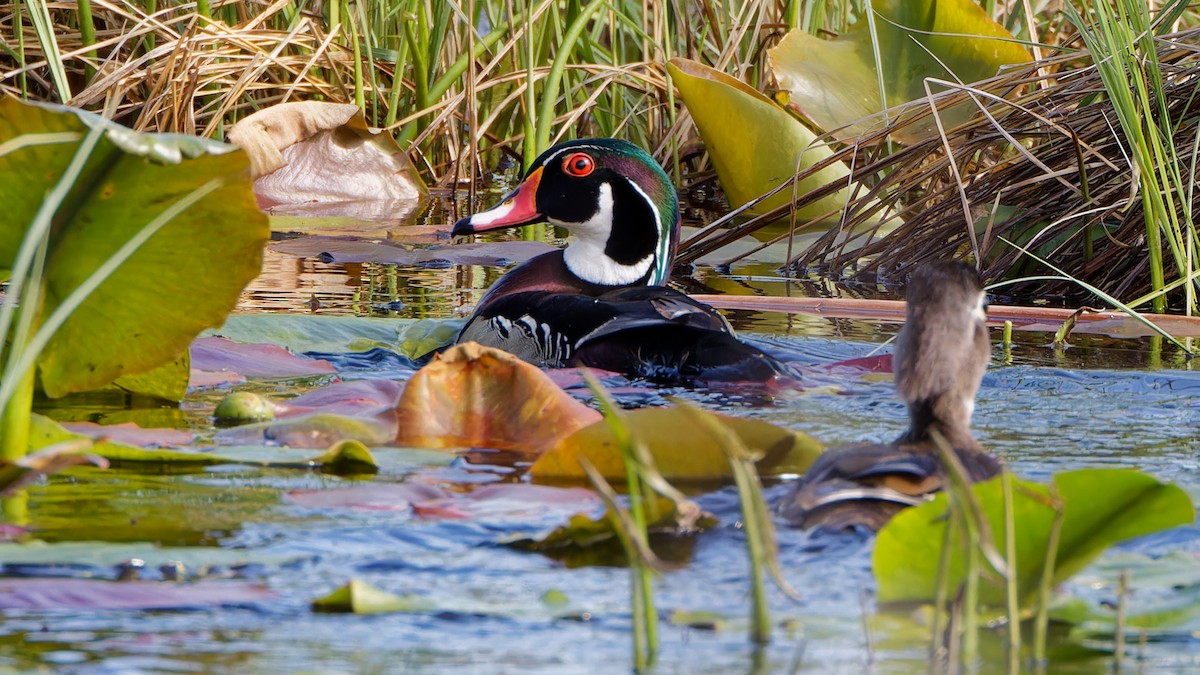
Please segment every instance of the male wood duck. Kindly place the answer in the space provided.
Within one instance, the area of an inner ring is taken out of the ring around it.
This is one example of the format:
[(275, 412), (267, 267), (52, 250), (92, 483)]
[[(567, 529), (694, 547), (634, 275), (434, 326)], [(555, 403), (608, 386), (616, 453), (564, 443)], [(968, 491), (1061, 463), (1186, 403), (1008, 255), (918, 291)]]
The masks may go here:
[(780, 373), (778, 361), (739, 340), (722, 314), (665, 285), (673, 263), (680, 217), (675, 191), (667, 175), (643, 149), (617, 139), (583, 139), (556, 145), (537, 158), (517, 188), (497, 206), (456, 222), (451, 233), (457, 236), (545, 221), (568, 229), (575, 237), (565, 249), (542, 254), (511, 270), (488, 290), (455, 342), (473, 341), (504, 350), (541, 367), (589, 366), (659, 382), (682, 383), (714, 380), (768, 382)]
[(907, 287), (907, 319), (896, 340), (894, 363), (896, 390), (907, 406), (910, 422), (908, 430), (892, 444), (846, 446), (827, 450), (795, 485), (779, 507), (780, 514), (794, 527), (842, 530), (859, 526), (877, 530), (902, 508), (924, 502), (944, 486), (945, 473), (929, 433), (936, 428), (954, 449), (972, 481), (986, 480), (1000, 473), (1000, 463), (981, 446), (969, 431), (976, 395), (989, 358), (990, 347), (986, 324), (986, 305), (983, 287), (974, 269), (961, 263), (935, 263), (915, 270)]

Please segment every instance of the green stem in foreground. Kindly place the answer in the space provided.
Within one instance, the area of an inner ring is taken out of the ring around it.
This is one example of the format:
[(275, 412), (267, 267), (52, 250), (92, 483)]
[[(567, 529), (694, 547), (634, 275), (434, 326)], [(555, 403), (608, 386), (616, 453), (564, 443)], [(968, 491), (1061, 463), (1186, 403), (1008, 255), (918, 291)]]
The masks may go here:
[(0, 413), (0, 461), (13, 462), (24, 456), (28, 452), (30, 421), (36, 369), (29, 369), (22, 377), (16, 390)]
[(767, 564), (767, 553), (765, 548), (760, 517), (760, 510), (756, 508), (753, 499), (761, 499), (746, 469), (746, 464), (753, 464), (744, 460), (735, 460), (740, 466), (735, 465), (733, 473), (739, 494), (743, 515), (742, 522), (747, 544), (752, 597), (751, 640), (757, 644), (766, 644), (770, 642), (771, 625), (765, 587), (763, 571)]

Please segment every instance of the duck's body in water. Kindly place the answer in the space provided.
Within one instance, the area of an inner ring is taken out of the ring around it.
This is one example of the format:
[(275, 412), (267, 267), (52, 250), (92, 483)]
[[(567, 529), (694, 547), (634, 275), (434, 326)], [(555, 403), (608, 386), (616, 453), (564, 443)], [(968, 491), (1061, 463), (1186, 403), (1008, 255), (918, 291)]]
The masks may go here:
[(962, 263), (936, 263), (916, 269), (907, 287), (907, 319), (896, 340), (894, 367), (897, 393), (907, 406), (910, 422), (908, 430), (892, 444), (867, 444), (832, 448), (823, 454), (789, 492), (777, 510), (794, 527), (840, 530), (861, 527), (877, 530), (902, 508), (926, 501), (945, 484), (945, 472), (930, 433), (936, 430), (951, 446), (972, 481), (981, 481), (1000, 473), (1000, 463), (975, 440), (969, 428), (977, 392), (989, 358), (990, 346), (986, 324), (986, 298), (976, 271)]
[(660, 382), (683, 383), (712, 380), (767, 382), (779, 377), (783, 369), (774, 358), (738, 340), (728, 322), (716, 310), (666, 286), (678, 240), (679, 208), (674, 188), (661, 168), (639, 147), (614, 139), (585, 139), (556, 145), (537, 159), (516, 189), (494, 208), (457, 221), (451, 234), (462, 235), (544, 221), (569, 229), (575, 237), (565, 249), (542, 254), (510, 271), (488, 290), (455, 342), (473, 341), (504, 350), (536, 365), (547, 367), (588, 366)]

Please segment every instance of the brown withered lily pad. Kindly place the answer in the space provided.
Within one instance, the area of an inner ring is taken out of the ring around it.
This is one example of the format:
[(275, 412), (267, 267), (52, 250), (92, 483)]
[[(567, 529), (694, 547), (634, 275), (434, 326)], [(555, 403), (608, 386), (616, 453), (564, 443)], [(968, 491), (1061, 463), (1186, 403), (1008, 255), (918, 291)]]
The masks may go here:
[(421, 248), (388, 241), (370, 241), (354, 237), (312, 236), (275, 242), (270, 246), (273, 251), (302, 257), (315, 258), (327, 263), (383, 263), (438, 267), (452, 265), (506, 266), (526, 261), (538, 255), (554, 250), (553, 246), (542, 242), (526, 241), (486, 242)]
[(473, 343), (466, 343), (448, 349), (410, 379), (397, 407), (399, 427), (396, 444), (433, 448), (483, 447), (532, 453), (541, 453), (575, 430), (600, 420), (600, 414), (566, 394), (541, 370), (505, 352)]
[(282, 103), (260, 111), (242, 120), (229, 131), (229, 139), (249, 154), (256, 179), (255, 191), (261, 203), (267, 206), (301, 204), (315, 202), (383, 202), (397, 205), (376, 210), (385, 215), (413, 205), (428, 193), (405, 153), (388, 134), (368, 128), (357, 106), (314, 101)]

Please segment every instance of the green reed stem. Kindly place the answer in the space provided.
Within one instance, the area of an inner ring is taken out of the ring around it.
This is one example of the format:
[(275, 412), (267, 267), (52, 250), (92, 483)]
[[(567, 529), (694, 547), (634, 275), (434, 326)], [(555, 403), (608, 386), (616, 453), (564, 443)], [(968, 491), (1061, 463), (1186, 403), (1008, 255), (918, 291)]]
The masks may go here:
[(1052, 484), (1050, 496), (1055, 513), (1048, 538), (1046, 556), (1039, 585), (1038, 604), (1035, 622), (1034, 645), (1034, 659), (1036, 664), (1043, 666), (1046, 662), (1046, 647), (1049, 618), (1049, 610), (1056, 560), (1064, 517), (1064, 510)]
[(555, 114), (555, 106), (562, 83), (564, 67), (571, 56), (576, 42), (594, 13), (606, 4), (604, 0), (591, 0), (572, 22), (559, 45), (542, 90), (541, 104), (536, 121), (536, 144), (534, 156), (543, 153), (549, 146)]
[(1007, 564), (1007, 572), (1005, 579), (1008, 622), (1008, 672), (1015, 673), (1019, 671), (1021, 643), (1021, 619), (1019, 605), (1019, 579), (1017, 563), (1014, 500), (1012, 473), (1006, 469), (1001, 472), (1001, 484), (1003, 497), (1005, 530), (1005, 557)]

